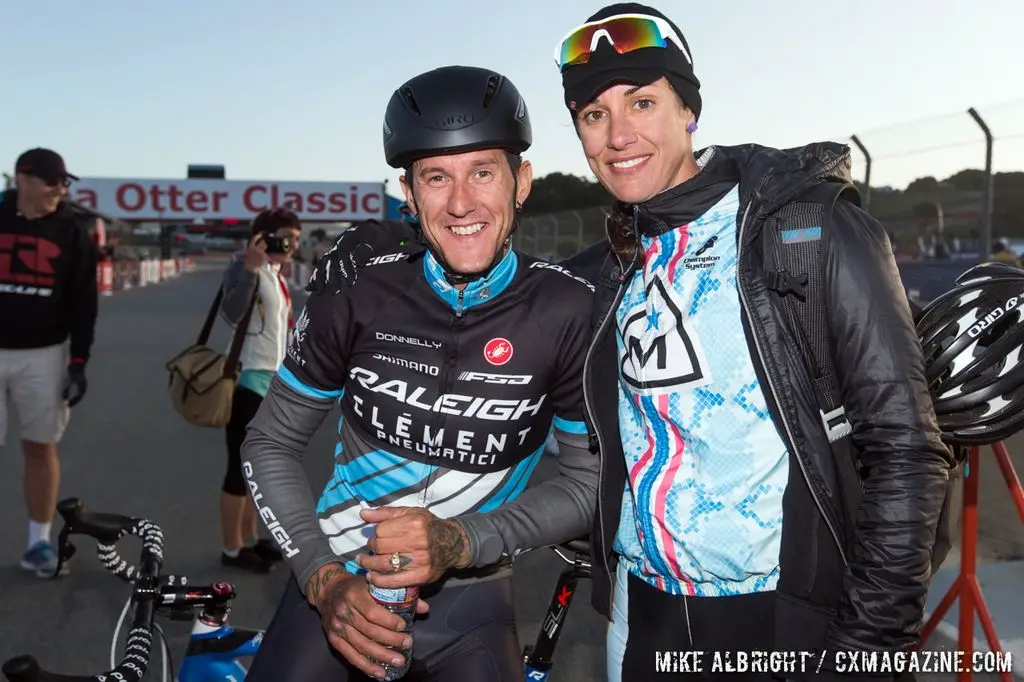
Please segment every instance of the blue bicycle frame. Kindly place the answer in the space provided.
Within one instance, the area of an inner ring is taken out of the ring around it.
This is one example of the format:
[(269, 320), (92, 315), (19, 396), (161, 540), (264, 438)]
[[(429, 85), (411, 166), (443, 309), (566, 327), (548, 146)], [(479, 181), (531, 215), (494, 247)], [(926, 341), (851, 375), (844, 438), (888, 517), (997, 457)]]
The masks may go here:
[(243, 682), (248, 671), (237, 659), (256, 655), (264, 634), (263, 630), (237, 629), (226, 624), (215, 625), (200, 616), (194, 622), (192, 632), (186, 652), (178, 673), (177, 682)]

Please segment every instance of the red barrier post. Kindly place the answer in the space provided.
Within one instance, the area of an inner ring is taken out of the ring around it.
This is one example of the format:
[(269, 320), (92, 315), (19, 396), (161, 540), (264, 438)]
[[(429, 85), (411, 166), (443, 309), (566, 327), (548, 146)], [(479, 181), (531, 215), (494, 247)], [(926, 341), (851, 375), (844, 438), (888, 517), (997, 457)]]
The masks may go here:
[(1012, 499), (1024, 525), (1024, 489), (1018, 476), (1004, 444), (1000, 442), (993, 446), (997, 462), (1010, 491)]
[[(987, 640), (990, 651), (1002, 653), (1001, 644), (976, 574), (977, 562), (978, 504), (980, 477), (980, 447), (972, 447), (969, 451), (967, 475), (964, 480), (961, 555), (960, 573), (921, 631), (919, 647), (931, 636), (954, 602), (959, 598), (958, 650), (965, 653), (965, 661), (971, 661), (974, 650), (974, 618), (976, 613)], [(997, 462), (1003, 475), (1012, 498), (1024, 524), (1024, 491), (1003, 442), (991, 446)], [(957, 674), (957, 682), (971, 682), (972, 673), (967, 671)], [(1002, 682), (1013, 682), (1012, 673), (999, 673)]]
[(109, 261), (102, 261), (97, 264), (98, 287), (100, 295), (107, 296), (111, 296), (114, 288), (114, 277), (113, 264)]

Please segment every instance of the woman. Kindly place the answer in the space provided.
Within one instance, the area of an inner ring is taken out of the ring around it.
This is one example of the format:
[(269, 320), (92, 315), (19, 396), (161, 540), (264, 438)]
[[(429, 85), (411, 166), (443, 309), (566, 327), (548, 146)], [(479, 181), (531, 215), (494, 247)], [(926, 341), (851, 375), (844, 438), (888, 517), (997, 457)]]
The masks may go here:
[[(683, 34), (664, 14), (633, 2), (606, 7), (566, 35), (556, 48), (565, 99), (589, 167), (618, 204), (609, 226), (609, 257), (586, 256), (602, 271), (583, 274), (599, 285), (595, 318), (603, 320), (585, 363), (588, 414), (603, 461), (594, 538), (593, 605), (612, 622), (608, 634), (608, 682), (725, 678), (714, 671), (715, 652), (815, 651), (820, 680), (838, 674), (835, 651), (898, 652), (916, 646), (928, 584), (935, 532), (952, 457), (941, 441), (926, 382), (921, 347), (883, 227), (839, 192), (851, 187), (849, 149), (829, 142), (786, 151), (753, 145), (693, 149), (702, 102), (691, 53)], [(787, 311), (795, 298), (823, 301), (825, 333), (810, 338), (842, 341), (826, 349), (833, 367), (822, 367), (794, 341), (803, 333)], [(819, 289), (809, 274), (779, 268), (775, 242), (822, 254)], [(767, 670), (728, 673), (730, 681), (770, 682)], [(800, 667), (783, 671), (789, 679), (804, 679)]]
[(223, 481), (220, 505), (223, 545), (221, 563), (259, 573), (269, 572), (274, 562), (281, 560), (281, 553), (271, 541), (257, 538), (257, 518), (242, 471), (240, 453), (248, 423), (256, 413), (267, 391), (271, 379), (284, 359), (290, 331), (294, 325), (293, 307), (288, 284), (281, 272), (282, 266), (290, 262), (301, 233), (299, 218), (287, 208), (261, 212), (252, 220), (250, 241), (240, 257), (233, 261), (224, 275), (222, 313), (233, 326), (240, 323), (256, 295), (254, 310), (249, 323), (240, 357), (242, 372), (233, 397), (231, 418), (225, 430), (228, 458), (227, 470)]

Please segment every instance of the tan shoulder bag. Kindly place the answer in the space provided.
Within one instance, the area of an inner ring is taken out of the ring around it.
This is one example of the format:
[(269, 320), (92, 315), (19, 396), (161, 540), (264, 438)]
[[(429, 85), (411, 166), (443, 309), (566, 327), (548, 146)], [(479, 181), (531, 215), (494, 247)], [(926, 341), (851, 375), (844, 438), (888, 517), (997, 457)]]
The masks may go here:
[(234, 332), (232, 343), (226, 356), (206, 345), (223, 299), (223, 287), (219, 288), (196, 343), (185, 350), (166, 363), (169, 374), (169, 391), (173, 407), (189, 424), (206, 427), (221, 428), (227, 425), (231, 415), (233, 394), (242, 369), (239, 358), (255, 305), (259, 288), (258, 283), (246, 312)]

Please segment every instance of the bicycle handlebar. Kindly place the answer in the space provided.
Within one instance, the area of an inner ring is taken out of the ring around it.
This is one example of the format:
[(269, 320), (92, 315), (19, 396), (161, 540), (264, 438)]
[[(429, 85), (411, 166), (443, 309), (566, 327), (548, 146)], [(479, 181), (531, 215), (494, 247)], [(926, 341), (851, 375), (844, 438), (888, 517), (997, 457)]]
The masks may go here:
[[(67, 545), (73, 554), (73, 545), (67, 542), (67, 536), (73, 534), (87, 535), (97, 540), (97, 555), (106, 570), (126, 581), (134, 583), (132, 598), (135, 608), (126, 643), (125, 656), (113, 670), (89, 676), (57, 674), (47, 671), (29, 654), (9, 659), (2, 665), (2, 672), (10, 682), (141, 682), (148, 669), (152, 645), (152, 625), (160, 592), (158, 584), (163, 558), (163, 535), (159, 526), (151, 521), (113, 514), (88, 512), (76, 497), (59, 502), (57, 509), (66, 524), (61, 533), (61, 561), (63, 561), (63, 546)], [(142, 541), (141, 559), (138, 567), (130, 565), (120, 557), (114, 545), (126, 535), (133, 535)]]

